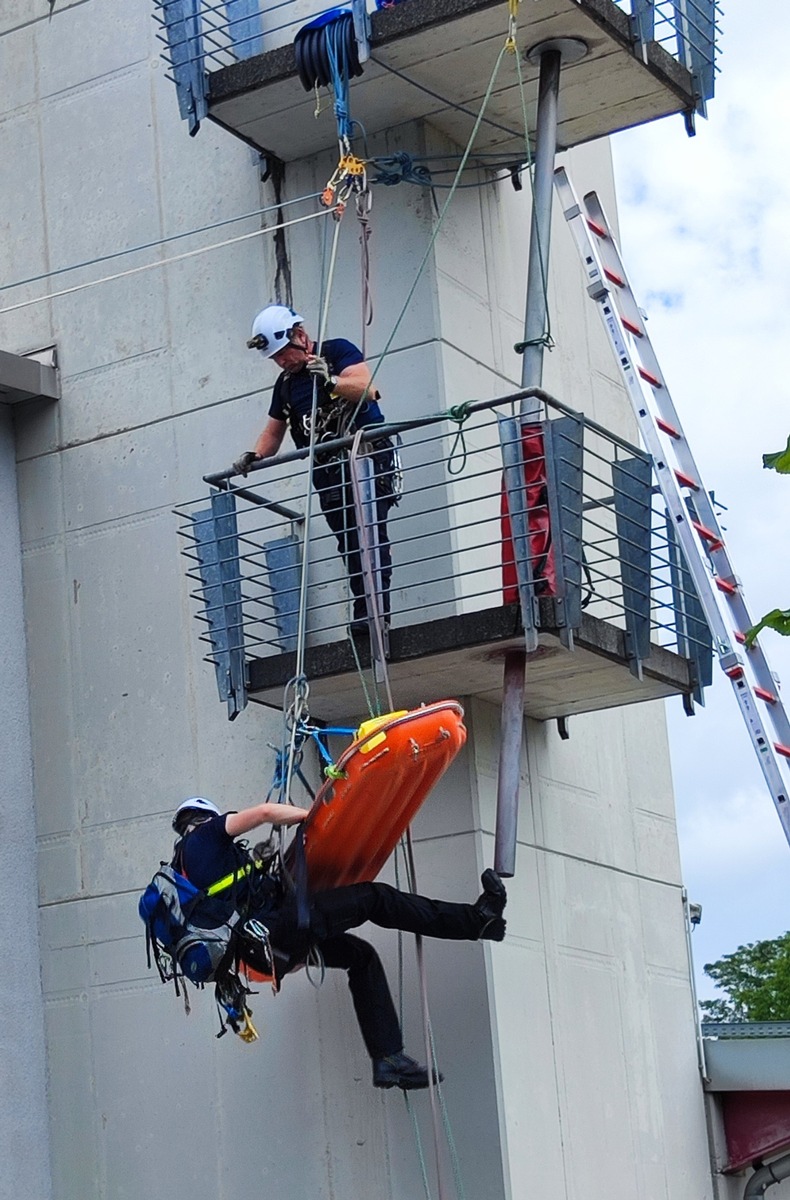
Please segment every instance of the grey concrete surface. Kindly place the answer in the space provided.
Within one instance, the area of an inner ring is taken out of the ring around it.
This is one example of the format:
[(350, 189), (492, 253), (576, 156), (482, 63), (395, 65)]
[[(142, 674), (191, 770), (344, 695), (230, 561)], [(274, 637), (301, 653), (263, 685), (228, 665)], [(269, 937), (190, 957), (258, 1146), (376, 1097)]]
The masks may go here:
[[(265, 418), (273, 375), (244, 346), (252, 316), (274, 293), (271, 241), (262, 237), (0, 316), (0, 344), (12, 354), (57, 343), (63, 400), (51, 409), (16, 413), (14, 425), (27, 624), (49, 1112), (54, 1200), (228, 1199), (267, 1190), (292, 1200), (411, 1200), (423, 1190), (411, 1121), (399, 1095), (375, 1093), (342, 978), (314, 991), (303, 974), (252, 1001), (263, 1038), (251, 1047), (230, 1036), (219, 1040), (211, 993), (195, 994), (191, 1016), (147, 968), (136, 898), (170, 845), (169, 813), (184, 796), (199, 793), (235, 808), (262, 799), (269, 786), (281, 718), (255, 706), (229, 725), (195, 634), (194, 607), (178, 555), (174, 505), (202, 494), (202, 474), (224, 468), (253, 439)], [(425, 949), (437, 1049), (467, 1200), (515, 1200), (541, 1192), (588, 1200), (708, 1200), (712, 1195), (686, 963), (676, 834), (662, 707), (655, 704), (572, 718), (570, 742), (561, 742), (553, 725), (530, 722), (522, 752), (522, 817), (508, 941), (502, 945), (433, 944)], [(15, 235), (0, 242), (0, 277), (11, 281), (271, 204), (249, 149), (209, 124), (191, 141), (182, 125), (145, 7), (86, 0), (30, 16), (28, 4), (5, 5), (0, 20), (0, 58), (19, 85), (2, 95), (1, 156), (17, 168), (0, 186), (3, 212)], [(517, 374), (529, 197), (507, 185), (460, 192), (378, 377), (388, 415), (414, 416), (512, 388)], [(470, 899), (491, 856), (498, 734), (496, 705), (468, 704), (470, 743), (424, 808), (416, 827), (419, 886), (452, 899)], [(556, 349), (546, 362), (547, 388), (629, 437), (634, 431), (569, 238), (556, 226), (549, 284)], [(372, 268), (376, 313), (367, 347), (373, 360), (385, 345), (434, 225), (430, 193), (405, 186), (376, 193)], [(7, 826), (19, 846), (2, 877), (17, 897), (33, 877), (29, 755), (24, 751), (24, 642), (18, 603), (9, 656), (16, 672), (5, 724), (19, 761)], [(360, 339), (359, 230), (345, 218), (328, 333)], [(317, 220), (288, 232), (295, 300), (317, 331), (324, 231)], [(36, 1145), (44, 1146), (42, 1042), (5, 1021), (2, 1036), (25, 1075)], [(568, 155), (578, 188), (598, 187), (613, 208), (608, 148), (601, 144)], [(325, 153), (288, 167), (286, 196), (321, 190), (337, 160), (331, 136)], [(375, 149), (457, 152), (429, 126), (405, 124), (376, 140)], [(403, 996), (407, 1048), (422, 1056), (416, 971), (406, 948)], [(34, 899), (28, 895), (27, 961), (1, 989), (21, 981), (30, 990), (27, 1019), (34, 1023), (37, 980)], [(0, 1149), (19, 1150), (19, 1101), (7, 1088), (0, 1101)], [(48, 1197), (43, 1151), (9, 1194)], [(394, 982), (398, 974), (397, 938), (373, 931)], [(413, 1106), (430, 1157), (428, 1107), (424, 1095)], [(5, 425), (1, 478), (10, 487), (10, 430)], [(4, 294), (30, 300), (47, 292), (43, 283)], [(352, 718), (367, 715), (361, 689)], [(198, 234), (190, 246), (221, 240)]]
[(0, 609), (3, 624), (0, 657), (0, 849), (0, 938), (5, 960), (0, 979), (0, 1076), (3, 1082), (0, 1109), (0, 1193), (4, 1200), (23, 1195), (34, 1200), (52, 1200), (49, 1148), (49, 1121), (46, 1086), (47, 1072), (40, 954), (33, 776), (27, 678), (27, 663), (14, 442), (10, 411), (0, 406)]

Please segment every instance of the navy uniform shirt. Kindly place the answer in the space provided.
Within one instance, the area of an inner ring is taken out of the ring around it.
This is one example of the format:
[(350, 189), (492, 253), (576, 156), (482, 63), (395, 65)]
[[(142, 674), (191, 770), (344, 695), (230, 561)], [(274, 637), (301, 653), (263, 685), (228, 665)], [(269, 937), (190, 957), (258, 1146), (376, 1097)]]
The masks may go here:
[[(306, 448), (310, 442), (310, 421), (313, 399), (313, 376), (305, 367), (292, 375), (282, 372), (275, 383), (269, 416), (289, 423), (292, 438), (297, 448)], [(333, 426), (330, 410), (338, 417), (348, 412), (350, 406), (330, 400), (328, 388), (324, 388), (319, 379), (317, 403), (322, 415), (321, 439), (325, 440), (355, 431), (363, 426), (382, 423), (385, 419), (376, 399), (372, 396), (361, 405), (350, 427), (340, 432), (339, 426)], [(329, 339), (322, 344), (321, 354), (327, 361), (331, 374), (337, 376), (347, 367), (364, 362), (362, 352), (352, 343), (344, 339)], [(316, 344), (312, 343), (310, 353), (316, 354)]]
[[(225, 830), (226, 814), (219, 814), (202, 823), (185, 836), (179, 847), (182, 873), (198, 888), (205, 889), (239, 869), (243, 864), (243, 854), (236, 846), (234, 840)], [(243, 881), (235, 889), (231, 887), (215, 896), (207, 898), (199, 904), (194, 915), (195, 923), (206, 928), (213, 928), (229, 920), (236, 905), (246, 896), (247, 886)]]

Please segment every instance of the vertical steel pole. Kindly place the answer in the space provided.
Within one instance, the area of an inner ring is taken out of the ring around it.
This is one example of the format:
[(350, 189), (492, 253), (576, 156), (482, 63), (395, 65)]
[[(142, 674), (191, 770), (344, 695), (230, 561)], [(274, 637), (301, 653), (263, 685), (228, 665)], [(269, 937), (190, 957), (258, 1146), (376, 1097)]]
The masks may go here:
[[(554, 168), (556, 153), (559, 88), (562, 54), (559, 49), (549, 48), (540, 55), (539, 93), (537, 113), (532, 218), (529, 252), (523, 360), (521, 382), (522, 388), (542, 385), (544, 346), (542, 340), (546, 330), (548, 277)], [(540, 403), (533, 398), (521, 401), (521, 416), (531, 417), (540, 413)]]
[[(556, 153), (558, 102), (562, 51), (555, 47), (548, 47), (540, 56), (539, 93), (537, 115), (533, 202), (528, 268), (523, 361), (521, 387), (541, 386), (547, 309), (546, 293), (547, 289), (554, 165)], [(525, 650), (514, 650), (505, 656), (502, 704), (494, 868), (502, 877), (512, 877), (515, 872), (520, 772), (520, 759), (526, 667)], [(540, 418), (540, 402), (527, 398), (521, 402), (520, 414), (523, 419)]]

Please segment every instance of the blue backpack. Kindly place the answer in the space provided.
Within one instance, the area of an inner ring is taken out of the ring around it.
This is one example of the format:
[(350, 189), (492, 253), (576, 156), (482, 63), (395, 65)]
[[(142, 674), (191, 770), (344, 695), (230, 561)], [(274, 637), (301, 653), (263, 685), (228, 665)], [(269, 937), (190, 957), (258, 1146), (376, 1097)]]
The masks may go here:
[(146, 929), (146, 945), (149, 968), (153, 958), (163, 982), (173, 980), (178, 994), (178, 973), (198, 986), (214, 981), (221, 969), (232, 961), (231, 942), (235, 920), (212, 929), (204, 929), (192, 923), (190, 918), (196, 908), (208, 893), (193, 884), (171, 864), (162, 863), (139, 900), (138, 911)]

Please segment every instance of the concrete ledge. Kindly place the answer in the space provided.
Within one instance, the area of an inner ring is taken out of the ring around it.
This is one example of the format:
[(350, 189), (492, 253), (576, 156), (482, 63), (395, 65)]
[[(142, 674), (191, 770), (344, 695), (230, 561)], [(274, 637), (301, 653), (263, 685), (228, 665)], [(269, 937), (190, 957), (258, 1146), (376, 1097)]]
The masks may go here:
[(0, 403), (13, 404), (37, 399), (60, 400), (60, 389), (56, 367), (43, 364), (34, 359), (13, 354), (0, 350)]
[[(525, 715), (543, 720), (691, 692), (692, 684), (688, 661), (658, 646), (652, 647), (640, 681), (631, 673), (626, 653), (624, 631), (586, 614), (575, 637), (575, 649), (569, 652), (561, 643), (558, 630), (552, 626), (553, 604), (541, 601), (542, 624), (538, 649), (528, 657)], [(503, 662), (506, 652), (523, 647), (523, 633), (518, 605), (509, 605), (390, 630), (389, 674), (399, 705), (410, 707), (451, 696), (476, 696), (498, 704), (501, 700)], [(313, 716), (328, 721), (346, 720), (363, 709), (362, 692), (352, 642), (347, 638), (307, 648), (304, 667), (310, 682), (310, 703)], [(250, 667), (250, 695), (259, 702), (281, 708), (283, 688), (295, 672), (295, 654), (291, 653), (252, 660)], [(367, 638), (358, 639), (357, 652), (362, 668), (370, 668), (371, 658)]]
[[(406, 121), (426, 119), (462, 145), (471, 130), (472, 118), (461, 109), (477, 110), (507, 26), (501, 0), (406, 0), (392, 8), (376, 11), (371, 18), (372, 59), (365, 64), (363, 75), (352, 81), (351, 104), (370, 135)], [(610, 0), (544, 0), (540, 3), (520, 6), (518, 40), (521, 55), (538, 42), (557, 37), (580, 38), (588, 47), (587, 57), (563, 70), (558, 141), (562, 149), (673, 113), (694, 108), (696, 99), (691, 73), (657, 43), (648, 43), (643, 57), (634, 54), (629, 17)], [(292, 42), (209, 74), (209, 116), (245, 141), (288, 162), (334, 145), (334, 120), (314, 120), (314, 96), (304, 91), (297, 76)], [(494, 151), (524, 160), (523, 121), (520, 95), (511, 71), (499, 80), (475, 145), (479, 151)], [(530, 122), (534, 117), (537, 67), (524, 61)]]

